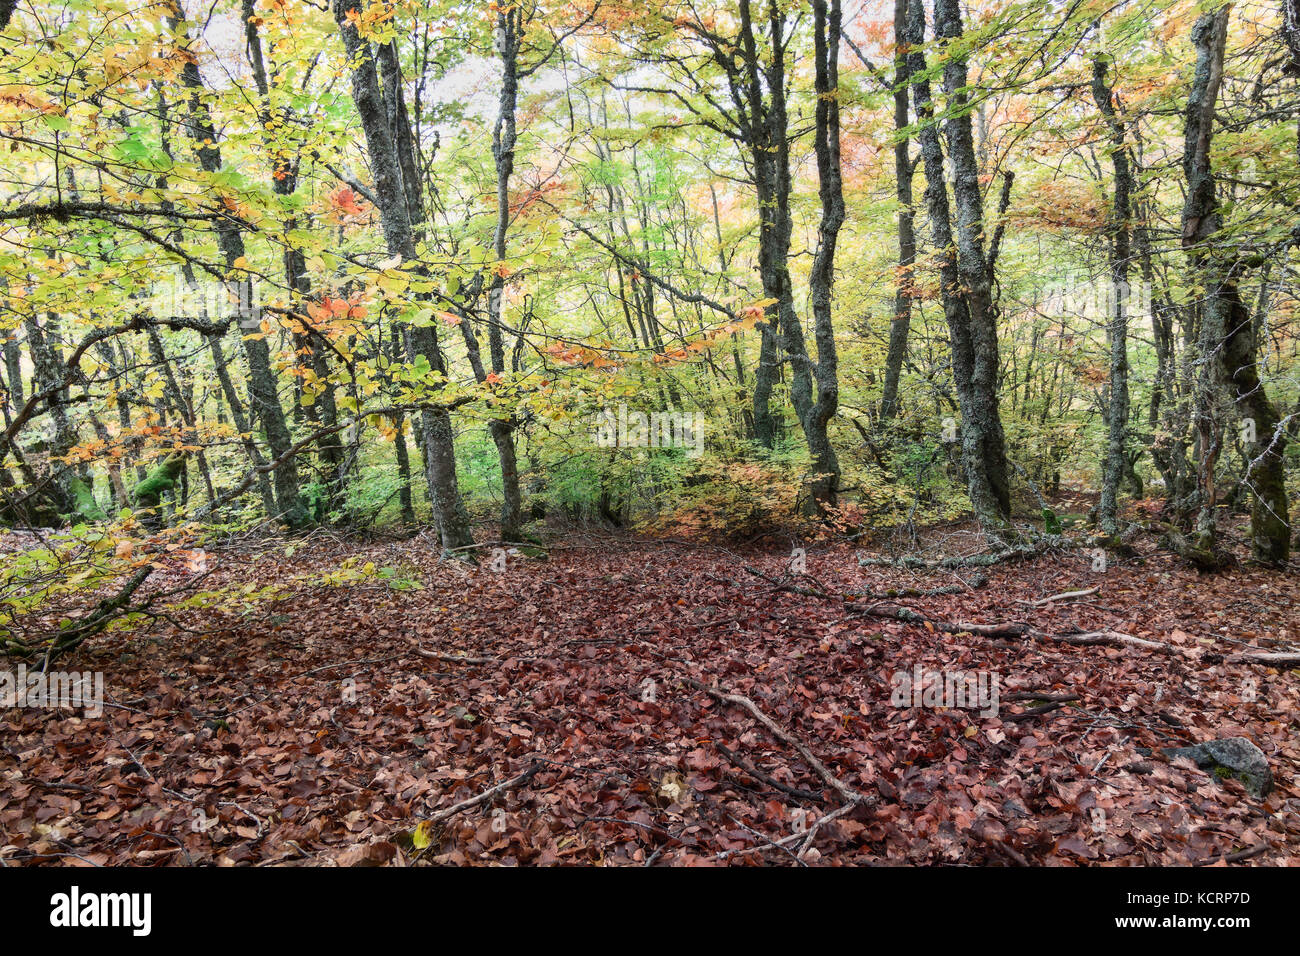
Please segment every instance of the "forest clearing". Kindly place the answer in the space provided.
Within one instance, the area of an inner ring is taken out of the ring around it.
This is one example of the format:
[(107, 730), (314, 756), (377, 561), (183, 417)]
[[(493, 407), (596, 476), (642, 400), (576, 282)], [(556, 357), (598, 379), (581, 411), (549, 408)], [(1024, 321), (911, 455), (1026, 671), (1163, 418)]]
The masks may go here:
[[(743, 864), (1208, 865), (1224, 859), (1286, 864), (1295, 853), (1297, 742), (1289, 721), (1298, 691), (1290, 677), (1233, 657), (1249, 647), (1293, 641), (1300, 580), (1245, 570), (1208, 581), (1167, 553), (1146, 553), (1097, 574), (1086, 556), (1062, 553), (983, 571), (866, 570), (844, 545), (811, 550), (799, 576), (769, 547), (728, 550), (586, 534), (562, 540), (546, 561), (511, 555), (503, 572), (437, 563), (424, 539), (361, 546), (317, 538), (285, 559), (279, 542), (221, 555), (210, 586), (280, 587), (257, 608), (203, 606), (177, 616), (174, 626), (205, 635), (178, 654), (171, 636), (103, 640), (80, 666), (103, 670), (116, 693), (99, 717), (53, 720), (35, 710), (6, 725), (6, 750), (24, 769), (0, 789), (0, 819), (16, 842), (8, 861), (199, 865), (550, 864)], [(893, 707), (893, 675), (924, 670), (996, 671), (1001, 677), (1001, 715)], [(1277, 787), (1265, 802), (1189, 762), (1144, 756), (1138, 751), (1242, 735), (1262, 746)], [(846, 805), (791, 744), (691, 682), (746, 696), (870, 805), (836, 816)], [(1029, 624), (1046, 636), (952, 634), (887, 616), (904, 605), (939, 620)], [(1117, 632), (1172, 644), (1172, 650), (1054, 641), (1089, 632)], [(356, 559), (378, 569), (365, 583), (319, 583), (343, 561)], [(1042, 603), (1074, 582), (1095, 593)], [(956, 591), (939, 597), (906, 598), (906, 588)], [(455, 807), (514, 780), (487, 803)]]

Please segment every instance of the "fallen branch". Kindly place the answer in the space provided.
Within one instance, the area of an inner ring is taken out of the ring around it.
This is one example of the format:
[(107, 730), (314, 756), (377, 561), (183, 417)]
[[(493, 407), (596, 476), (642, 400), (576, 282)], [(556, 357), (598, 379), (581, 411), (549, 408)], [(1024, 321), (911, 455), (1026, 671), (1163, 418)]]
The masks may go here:
[(1165, 653), (1179, 653), (1179, 649), (1170, 644), (1139, 638), (1113, 631), (1099, 631), (1069, 635), (1054, 635), (1041, 632), (1033, 632), (1033, 636), (1046, 638), (1058, 642), (1076, 645), (1106, 645), (1119, 647), (1134, 646)]
[(955, 633), (966, 632), (988, 636), (1022, 636), (1030, 630), (1029, 625), (1020, 623), (985, 625), (967, 622), (950, 622), (927, 617), (912, 609), (881, 600), (874, 604), (863, 606), (854, 603), (852, 595), (839, 595), (798, 587), (771, 577), (750, 566), (745, 566), (746, 571), (772, 584), (779, 589), (807, 596), (830, 600), (840, 600), (852, 606), (854, 614), (866, 615), (894, 619), (907, 623), (928, 624), (936, 629)]
[(803, 799), (822, 800), (822, 795), (785, 784), (747, 763), (738, 755), (733, 752), (721, 743), (715, 742), (715, 746), (725, 756), (751, 777), (791, 796)]
[(427, 819), (432, 823), (440, 823), (460, 812), (486, 802), (499, 793), (512, 789), (526, 782), (539, 772), (542, 768), (541, 764), (535, 762), (529, 769), (518, 775), (492, 787), (476, 795), (437, 812)]
[(990, 567), (1004, 562), (1037, 556), (1053, 548), (1073, 548), (1079, 546), (1077, 542), (1058, 534), (1038, 537), (1033, 543), (1014, 546), (998, 551), (981, 553), (965, 556), (956, 556), (933, 560), (926, 560), (914, 557), (884, 558), (863, 555), (859, 557), (859, 566), (879, 566), (912, 569), (954, 569), (966, 567)]
[(1045, 606), (1057, 601), (1076, 599), (1097, 594), (1100, 589), (1099, 585), (1088, 589), (1064, 592), (1040, 599), (1032, 602), (1033, 606), (1038, 607)]
[(952, 633), (967, 633), (993, 637), (1018, 637), (1030, 634), (1032, 630), (1029, 625), (1019, 622), (1007, 622), (991, 624), (980, 624), (971, 622), (951, 621), (928, 617), (912, 609), (898, 605), (880, 603), (854, 609), (855, 614), (887, 618), (913, 624), (928, 625), (936, 630)]
[[(794, 857), (802, 864), (802, 855), (810, 844), (809, 832), (814, 833), (823, 825), (846, 814), (859, 805), (855, 803), (846, 803), (815, 821), (807, 830), (802, 830), (778, 839), (772, 840), (762, 834), (758, 834), (768, 845), (723, 851), (717, 855), (717, 859), (724, 860), (732, 856), (756, 852), (769, 848), (778, 848), (788, 852), (788, 845), (804, 840), (805, 846)], [(751, 832), (757, 832), (748, 827), (744, 827)]]
[[(806, 863), (787, 846), (774, 840), (765, 834), (748, 825), (731, 814), (727, 814), (732, 822), (760, 840), (769, 848), (780, 850), (791, 858), (799, 866), (807, 867)], [(726, 851), (718, 857), (724, 860), (730, 853), (749, 852), (760, 848), (754, 847), (743, 851)]]
[(1028, 868), (1031, 864), (1023, 855), (1003, 841), (989, 835), (979, 832), (973, 828), (969, 828), (966, 832), (980, 841), (1004, 854), (1019, 866)]
[(1238, 662), (1255, 663), (1270, 666), (1275, 666), (1279, 665), (1290, 666), (1300, 665), (1300, 653), (1292, 652), (1243, 652), (1227, 656), (1225, 660), (1230, 663)]
[(491, 664), (497, 662), (495, 658), (452, 654), (443, 652), (438, 652), (417, 647), (416, 653), (424, 657), (441, 661), (456, 663), (481, 664)]
[(683, 682), (693, 688), (708, 694), (720, 701), (744, 708), (773, 735), (795, 749), (818, 775), (848, 803), (869, 805), (875, 803), (875, 798), (864, 794), (843, 782), (830, 771), (802, 742), (779, 726), (773, 719), (769, 717), (749, 698), (743, 695), (728, 693), (690, 678), (683, 678)]
[[(41, 670), (47, 671), (52, 660), (76, 649), (86, 640), (106, 628), (113, 620), (130, 612), (128, 606), (130, 599), (155, 569), (152, 564), (146, 564), (137, 570), (116, 594), (100, 601), (92, 612), (74, 625), (62, 631), (50, 640), (46, 648)], [(16, 644), (8, 653), (21, 652), (24, 648)], [(27, 654), (35, 653), (40, 648), (26, 647)]]
[[(884, 602), (862, 606), (856, 605), (845, 596), (796, 587), (770, 577), (746, 565), (747, 571), (785, 590), (817, 598), (843, 601), (852, 608), (851, 614), (886, 618), (929, 627), (948, 633), (964, 633), (992, 637), (1025, 637), (1079, 646), (1105, 645), (1119, 647), (1130, 646), (1165, 654), (1191, 657), (1188, 651), (1171, 644), (1107, 630), (1074, 634), (1054, 634), (1036, 629), (1023, 622), (1005, 622), (990, 624), (946, 620), (930, 617), (905, 606)], [(1239, 652), (1228, 656), (1205, 655), (1205, 663), (1249, 663), (1272, 667), (1300, 665), (1300, 652), (1264, 652)], [(1090, 591), (1070, 592), (1044, 599), (1049, 601), (1096, 592), (1095, 588)]]
[(1031, 719), (1049, 713), (1058, 709), (1064, 705), (1064, 701), (1053, 701), (1038, 707), (1032, 708), (1019, 714), (1002, 715), (1000, 719), (1004, 722), (1014, 722)]
[(813, 843), (818, 832), (823, 825), (829, 822), (837, 816), (847, 812), (853, 804), (846, 804), (837, 811), (823, 816), (813, 823), (807, 830), (807, 834), (796, 854), (796, 859), (802, 862), (804, 857), (812, 847)]
[(1207, 866), (1222, 862), (1228, 863), (1239, 862), (1252, 858), (1266, 852), (1269, 848), (1268, 844), (1261, 843), (1246, 849), (1227, 854), (1220, 854), (1194, 864), (1196, 866)]
[(502, 540), (482, 542), (466, 545), (446, 550), (448, 554), (454, 554), (464, 551), (479, 550), (494, 548), (508, 549), (512, 548), (519, 549), (530, 547), (546, 551), (553, 550), (552, 546), (541, 543), (533, 538), (523, 541), (506, 541)]
[(61, 791), (86, 794), (92, 794), (98, 792), (92, 788), (76, 784), (48, 781), (30, 777), (18, 777), (16, 782), (46, 790), (55, 791)]
[(1120, 647), (1130, 646), (1170, 655), (1179, 655), (1200, 663), (1214, 664), (1223, 662), (1234, 663), (1247, 663), (1270, 667), (1300, 665), (1300, 653), (1288, 652), (1244, 652), (1226, 656), (1209, 654), (1198, 660), (1186, 650), (1171, 644), (1137, 637), (1113, 631), (1101, 631), (1076, 634), (1058, 635), (1030, 629), (1027, 634), (1037, 639), (1080, 646), (1105, 645)]

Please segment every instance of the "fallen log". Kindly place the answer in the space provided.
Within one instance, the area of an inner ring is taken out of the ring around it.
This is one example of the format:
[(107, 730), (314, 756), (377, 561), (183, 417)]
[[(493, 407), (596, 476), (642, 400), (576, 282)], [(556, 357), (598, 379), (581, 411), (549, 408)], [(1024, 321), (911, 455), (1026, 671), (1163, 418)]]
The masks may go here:
[(1227, 656), (1225, 660), (1230, 663), (1240, 662), (1251, 663), (1256, 663), (1268, 666), (1300, 666), (1300, 653), (1292, 652), (1243, 652)]

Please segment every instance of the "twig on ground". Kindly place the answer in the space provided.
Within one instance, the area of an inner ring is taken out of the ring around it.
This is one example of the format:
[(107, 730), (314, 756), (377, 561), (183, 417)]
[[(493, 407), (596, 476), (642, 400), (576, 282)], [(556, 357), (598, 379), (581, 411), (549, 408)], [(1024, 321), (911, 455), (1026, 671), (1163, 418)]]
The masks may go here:
[(1243, 861), (1262, 854), (1269, 849), (1269, 845), (1262, 843), (1242, 850), (1227, 854), (1221, 854), (1193, 864), (1197, 866), (1208, 866), (1220, 862), (1230, 863)]
[(505, 791), (513, 789), (526, 782), (539, 772), (542, 768), (541, 763), (534, 763), (529, 769), (518, 775), (492, 787), (472, 797), (436, 812), (427, 819), (433, 823), (439, 823), (462, 811), (480, 804), (489, 800), (496, 795)]
[[(1025, 637), (1080, 646), (1105, 645), (1120, 647), (1130, 646), (1167, 654), (1191, 657), (1188, 651), (1171, 644), (1107, 630), (1072, 634), (1054, 634), (1036, 629), (1023, 622), (1005, 622), (989, 624), (946, 620), (930, 617), (905, 606), (883, 602), (862, 606), (853, 605), (845, 596), (793, 587), (747, 566), (746, 570), (784, 590), (812, 597), (834, 600), (845, 600), (854, 615), (882, 617), (913, 624), (925, 625), (949, 633), (965, 633), (993, 637)], [(1300, 652), (1239, 652), (1225, 657), (1220, 655), (1208, 656), (1207, 663), (1249, 663), (1272, 667), (1300, 665)]]
[(1075, 599), (1090, 596), (1098, 593), (1100, 589), (1099, 585), (1088, 589), (1064, 592), (1052, 595), (1032, 602), (1033, 606), (1040, 607), (1046, 606), (1054, 602)]
[(820, 794), (790, 786), (781, 782), (746, 762), (739, 756), (722, 744), (715, 741), (716, 748), (748, 775), (755, 779), (787, 794), (798, 798), (820, 801), (824, 798)]
[(417, 647), (416, 651), (420, 656), (445, 662), (475, 664), (490, 664), (498, 662), (495, 658), (460, 655), (433, 651)]
[(1031, 719), (1056, 710), (1063, 706), (1063, 702), (1057, 701), (1045, 704), (1041, 706), (1029, 709), (1019, 714), (1002, 715), (1001, 719), (1004, 723)]
[(859, 805), (870, 805), (875, 802), (875, 798), (861, 792), (840, 780), (797, 738), (782, 728), (749, 698), (743, 695), (729, 693), (690, 678), (683, 678), (683, 682), (693, 688), (708, 694), (720, 701), (744, 708), (771, 733), (795, 749), (816, 773), (848, 803)]

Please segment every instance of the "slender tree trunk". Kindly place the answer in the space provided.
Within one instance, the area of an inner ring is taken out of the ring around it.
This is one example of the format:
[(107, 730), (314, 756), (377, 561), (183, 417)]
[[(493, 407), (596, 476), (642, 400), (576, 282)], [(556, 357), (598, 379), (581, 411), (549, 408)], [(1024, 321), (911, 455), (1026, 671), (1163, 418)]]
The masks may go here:
[[(307, 353), (308, 363), (321, 388), (310, 408), (311, 417), (316, 425), (328, 427), (338, 423), (336, 388), (331, 378), (321, 333), (311, 328), (306, 335), (295, 336), (295, 347)], [(259, 116), (264, 128), (269, 128), (274, 118), (271, 112), (271, 92), (255, 8), (255, 0), (242, 0), (242, 14), (245, 26), (246, 51), (261, 101)], [(332, 432), (317, 443), (326, 482), (327, 513), (341, 506), (345, 481), (345, 459), (340, 433)], [(311, 296), (311, 281), (307, 273), (305, 254), (286, 241), (282, 257), (286, 283), (301, 314), (302, 304)], [(276, 195), (288, 197), (295, 194), (299, 176), (298, 157), (276, 150), (271, 161), (271, 186)], [(290, 216), (282, 223), (285, 234), (297, 228), (298, 218)], [(301, 404), (295, 402), (295, 416), (304, 412)], [(309, 322), (304, 315), (298, 320), (305, 325)]]
[(1189, 483), (1186, 442), (1186, 415), (1179, 413), (1185, 402), (1185, 394), (1180, 388), (1175, 324), (1179, 310), (1171, 300), (1166, 286), (1162, 285), (1159, 291), (1145, 203), (1139, 203), (1136, 208), (1140, 211), (1134, 234), (1134, 241), (1144, 281), (1151, 294), (1152, 330), (1157, 364), (1148, 413), (1148, 426), (1151, 432), (1150, 451), (1153, 462), (1164, 480), (1167, 505), (1177, 507), (1193, 490)]
[[(790, 239), (788, 190), (782, 195), (782, 183), (788, 183), (788, 146), (783, 113), (777, 123), (775, 106), (769, 107), (764, 101), (763, 88), (784, 94), (784, 50), (774, 41), (771, 68), (765, 71), (760, 62), (749, 0), (739, 0), (741, 54), (744, 64), (743, 91), (750, 122), (743, 134), (750, 148), (759, 217), (759, 269), (765, 298), (772, 300), (760, 325), (760, 349), (752, 399), (755, 438), (765, 448), (774, 448), (777, 438), (777, 422), (771, 408), (771, 395), (780, 373), (782, 363), (780, 336), (784, 314), (793, 310), (787, 262)], [(773, 130), (779, 135), (776, 142), (771, 141)], [(779, 169), (783, 162), (786, 168), (784, 177)]]
[[(907, 52), (907, 32), (908, 0), (895, 0), (894, 13), (895, 52), (894, 57), (894, 123), (896, 140), (894, 148), (898, 226), (899, 264), (896, 279), (894, 315), (891, 322), (880, 411), (881, 424), (889, 422), (897, 413), (899, 380), (906, 356), (911, 317), (911, 305), (916, 246), (913, 203), (913, 165), (910, 154), (910, 138), (904, 132), (909, 126), (908, 94), (910, 77)], [(919, 5), (924, 0), (911, 0)]]
[(8, 408), (13, 409), (21, 408), (25, 401), (23, 380), (21, 368), (21, 349), (18, 342), (18, 332), (14, 329), (5, 339), (3, 345), (4, 359), (7, 376), (8, 389), (6, 399)]
[[(230, 375), (226, 360), (218, 338), (214, 336), (204, 336), (213, 359), (215, 371), (241, 443), (255, 469), (259, 469), (265, 464), (265, 460), (252, 437), (251, 427)], [(270, 478), (266, 472), (256, 471), (255, 482), (266, 516), (271, 519), (276, 513), (274, 494)]]
[(812, 461), (812, 503), (818, 512), (836, 502), (841, 469), (827, 429), (838, 408), (838, 358), (834, 340), (833, 317), (834, 272), (838, 235), (846, 217), (841, 170), (838, 56), (841, 28), (841, 0), (813, 0), (816, 108), (815, 115), (815, 149), (822, 211), (818, 244), (810, 276), (810, 303), (813, 314), (817, 359), (813, 370), (816, 390), (815, 399), (806, 411), (805, 432)]
[(1197, 309), (1200, 331), (1197, 346), (1198, 371), (1195, 388), (1193, 421), (1197, 436), (1197, 510), (1193, 548), (1203, 563), (1212, 563), (1217, 541), (1215, 469), (1223, 444), (1225, 383), (1219, 353), (1227, 334), (1235, 284), (1229, 284), (1225, 269), (1215, 265), (1202, 244), (1220, 228), (1215, 179), (1210, 163), (1210, 148), (1217, 97), (1221, 82), (1229, 10), (1225, 7), (1199, 17), (1192, 30), (1192, 41), (1196, 51), (1196, 64), (1187, 104), (1183, 164), (1187, 187), (1183, 216), (1182, 244), (1189, 250), (1195, 288), (1203, 290)]
[[(156, 329), (150, 328), (147, 332), (148, 346), (155, 365), (159, 368), (163, 376), (164, 386), (164, 396), (172, 407), (177, 417), (185, 427), (188, 443), (198, 443), (197, 418), (193, 409), (183, 395), (171, 361), (166, 352), (161, 338)], [(213, 501), (216, 497), (206, 456), (201, 449), (196, 456), (208, 501)]]
[(87, 502), (89, 487), (75, 468), (63, 460), (78, 442), (77, 428), (68, 412), (70, 394), (67, 388), (55, 390), (64, 379), (60, 350), (57, 343), (58, 327), (57, 316), (51, 314), (43, 328), (34, 315), (24, 316), (24, 330), (34, 371), (32, 391), (37, 394), (53, 392), (45, 402), (49, 417), (45, 441), (48, 464), (48, 470), (44, 484), (45, 492), (59, 513), (74, 518), (84, 514), (81, 504), (93, 505), (93, 497)]
[[(502, 78), (497, 117), (493, 132), (493, 153), (496, 171), (497, 215), (493, 239), (493, 253), (498, 264), (505, 262), (510, 221), (510, 184), (513, 173), (517, 138), (516, 122), (520, 45), (523, 38), (523, 9), (513, 4), (499, 10), (497, 16), (497, 41), (502, 70)], [(514, 437), (516, 422), (513, 415), (506, 419), (493, 419), (488, 427), (498, 452), (503, 490), (503, 503), (501, 513), (501, 540), (516, 541), (522, 537), (522, 502)], [(498, 267), (493, 273), (488, 290), (488, 343), (492, 371), (499, 376), (507, 371), (501, 322), (506, 279)]]
[[(400, 413), (390, 417), (396, 432), (394, 440), (396, 462), (398, 467), (399, 485), (399, 499), (402, 522), (408, 526), (414, 526), (416, 522), (411, 482), (411, 466), (405, 426), (406, 416)], [(402, 345), (398, 330), (394, 329), (382, 348), (389, 356), (389, 360), (394, 364), (401, 361)]]
[(1112, 87), (1106, 80), (1113, 58), (1100, 54), (1093, 62), (1092, 94), (1109, 130), (1111, 160), (1114, 171), (1114, 191), (1110, 220), (1108, 224), (1111, 282), (1114, 299), (1109, 323), (1110, 367), (1107, 447), (1104, 460), (1102, 489), (1099, 507), (1099, 522), (1103, 534), (1114, 535), (1118, 532), (1117, 503), (1119, 485), (1126, 471), (1132, 469), (1127, 461), (1125, 448), (1129, 415), (1127, 320), (1132, 174), (1123, 126), (1114, 108)]
[[(278, 517), (293, 528), (307, 522), (307, 512), (301, 497), (297, 464), (290, 452), (293, 442), (284, 411), (279, 400), (276, 375), (271, 363), (270, 348), (264, 335), (247, 334), (242, 337), (249, 368), (248, 390), (251, 409), (265, 431), (272, 459), (279, 462), (273, 476)], [(220, 172), (223, 165), (218, 137), (207, 108), (202, 100), (203, 84), (196, 59), (186, 58), (182, 71), (182, 80), (189, 93), (189, 116), (186, 126), (194, 142), (201, 167), (209, 174)], [(235, 271), (235, 263), (245, 257), (244, 241), (238, 225), (232, 219), (222, 218), (216, 221), (217, 239), (228, 269)], [(251, 279), (238, 277), (233, 282), (242, 320), (246, 320), (254, 300)], [(184, 13), (179, 0), (172, 0), (172, 29), (180, 32), (184, 27)]]

